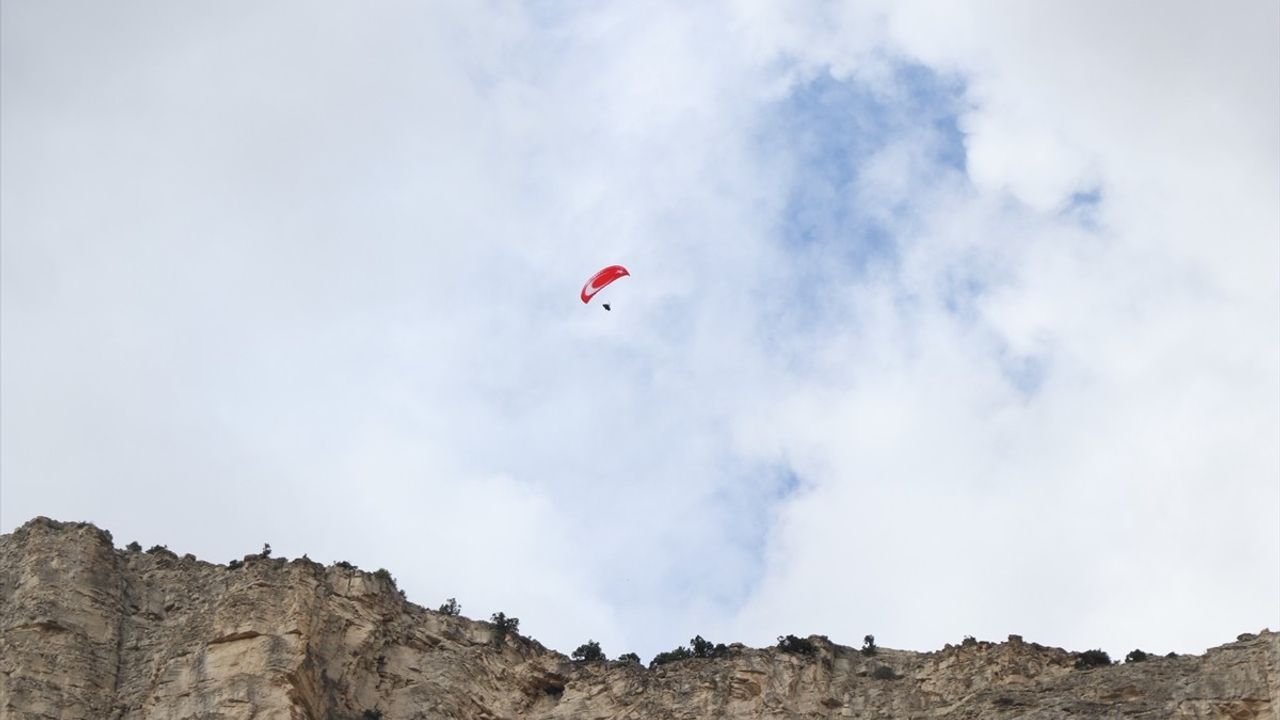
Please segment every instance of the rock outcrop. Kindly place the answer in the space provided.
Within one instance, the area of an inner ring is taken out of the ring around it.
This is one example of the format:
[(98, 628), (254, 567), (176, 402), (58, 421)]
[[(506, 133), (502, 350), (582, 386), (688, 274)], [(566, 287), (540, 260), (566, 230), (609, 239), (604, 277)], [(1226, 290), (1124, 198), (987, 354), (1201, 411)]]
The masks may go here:
[(712, 718), (1217, 718), (1273, 720), (1280, 716), (1280, 635), (1266, 630), (1195, 656), (1163, 657), (1084, 670), (1076, 669), (1078, 654), (1025, 642), (1014, 636), (1002, 644), (971, 641), (928, 654), (880, 648), (872, 657), (814, 635), (811, 655), (730, 645), (721, 657), (688, 659), (647, 669), (637, 663), (575, 662), (520, 635), (501, 633), (494, 625), (423, 609), (406, 601), (386, 573), (366, 573), (352, 567), (250, 556), (235, 568), (155, 549), (145, 553), (114, 548), (110, 534), (91, 525), (37, 518), (0, 540), (0, 718), (342, 720), (553, 718), (707, 719)]

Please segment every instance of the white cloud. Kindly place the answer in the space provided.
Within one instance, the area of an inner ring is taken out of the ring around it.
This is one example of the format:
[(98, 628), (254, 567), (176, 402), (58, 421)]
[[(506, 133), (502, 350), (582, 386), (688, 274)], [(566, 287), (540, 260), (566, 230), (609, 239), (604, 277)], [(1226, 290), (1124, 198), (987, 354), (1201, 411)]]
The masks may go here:
[[(739, 626), (764, 641), (763, 620), (784, 617), (852, 637), (872, 629), (909, 647), (932, 647), (968, 632), (998, 636), (1008, 631), (1078, 647), (1094, 642), (1122, 653), (1129, 645), (1162, 643), (1194, 651), (1230, 636), (1240, 624), (1274, 624), (1280, 548), (1275, 532), (1280, 341), (1277, 311), (1276, 69), (1273, 6), (1241, 5), (1210, 17), (1202, 6), (1180, 6), (1159, 24), (1136, 12), (1114, 15), (1111, 6), (973, 6), (945, 11), (921, 4), (888, 11), (893, 37), (910, 57), (963, 75), (975, 106), (962, 118), (974, 191), (947, 190), (914, 203), (927, 219), (920, 233), (903, 234), (900, 272), (849, 297), (855, 314), (875, 321), (829, 340), (827, 355), (838, 379), (803, 383), (785, 404), (789, 421), (769, 424), (779, 446), (814, 484), (810, 496), (782, 509), (769, 573)], [(1044, 366), (1044, 383), (1026, 398), (1000, 373), (1000, 362), (1022, 357)], [(944, 311), (947, 278), (958, 269), (981, 286), (969, 314)], [(1096, 222), (1084, 227), (1055, 212), (1094, 187), (1101, 191)], [(890, 169), (889, 187), (921, 188), (901, 164), (872, 164)], [(1025, 206), (998, 205), (1006, 191)], [(902, 296), (913, 299), (906, 313), (893, 306)]]
[[(522, 629), (566, 652), (592, 636), (610, 653), (663, 650), (694, 635), (765, 643), (783, 632), (825, 632), (846, 643), (874, 631), (884, 644), (928, 649), (965, 635), (1016, 632), (1046, 643), (1196, 649), (1275, 618), (1276, 564), (1278, 338), (1276, 46), (1247, 4), (1205, 19), (1196, 5), (1174, 8), (1163, 25), (1100, 6), (863, 6), (734, 2), (718, 6), (579, 7), (391, 5), (357, 13), (309, 5), (188, 11), (141, 5), (100, 18), (84, 7), (6, 3), (3, 27), (3, 527), (37, 514), (92, 519), (118, 534), (224, 561), (269, 542), (281, 552), (390, 568), (414, 600), (433, 606), (452, 595), (476, 618), (498, 610), (522, 617)], [(579, 304), (575, 293), (589, 272), (617, 260), (629, 265), (611, 314)], [(947, 80), (940, 97), (923, 96), (901, 63), (920, 63)], [(964, 134), (964, 169), (947, 160), (950, 112)], [(814, 86), (857, 89), (809, 108), (796, 99)], [(807, 246), (783, 236), (800, 210), (816, 232)], [(866, 228), (885, 233), (883, 255), (866, 259)]]

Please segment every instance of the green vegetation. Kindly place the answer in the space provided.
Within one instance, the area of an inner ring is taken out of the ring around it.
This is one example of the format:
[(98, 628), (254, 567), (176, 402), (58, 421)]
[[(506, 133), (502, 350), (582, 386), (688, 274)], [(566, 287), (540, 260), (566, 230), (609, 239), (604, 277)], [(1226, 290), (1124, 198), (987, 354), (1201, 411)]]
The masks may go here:
[(607, 659), (598, 642), (593, 640), (588, 640), (586, 643), (578, 647), (571, 655), (572, 659), (578, 661), (602, 661)]
[(620, 655), (616, 660), (619, 662), (640, 664), (640, 657), (634, 651)]
[(1125, 663), (1137, 662), (1141, 662), (1145, 661), (1149, 658), (1148, 654), (1140, 649), (1135, 649), (1128, 653), (1125, 658)]
[(126, 547), (127, 550), (131, 552), (141, 552), (142, 550), (141, 545), (136, 541), (134, 541), (129, 543)]
[(865, 656), (871, 656), (875, 655), (878, 649), (875, 643), (875, 637), (869, 634), (864, 637), (864, 643), (860, 651)]
[(714, 644), (698, 635), (690, 640), (691, 653), (693, 657), (702, 658), (710, 658), (723, 657), (728, 654), (728, 648), (724, 643)]
[[(705, 639), (701, 635), (697, 635), (689, 641), (691, 648), (682, 645), (670, 651), (660, 653), (651, 660), (649, 667), (653, 668), (668, 663), (693, 658), (718, 658), (727, 656), (729, 652), (729, 647), (722, 643), (713, 643)], [(627, 654), (635, 658), (638, 663), (638, 657), (633, 654)]]
[(455, 598), (450, 597), (446, 602), (439, 606), (438, 612), (445, 615), (454, 616), (460, 615), (461, 607)]
[(498, 612), (491, 615), (491, 621), (495, 627), (495, 634), (494, 638), (495, 642), (501, 643), (508, 634), (518, 634), (519, 623), (519, 619), (514, 617), (508, 617), (502, 612)]
[(649, 667), (651, 669), (667, 663), (674, 662), (691, 658), (693, 655), (689, 649), (683, 646), (678, 646), (676, 649), (658, 654), (651, 661)]
[(1107, 653), (1099, 649), (1093, 649), (1081, 653), (1077, 656), (1074, 667), (1077, 669), (1086, 669), (1103, 666), (1108, 666), (1112, 664), (1112, 661)]
[(263, 548), (259, 556), (264, 559), (267, 559), (271, 557), (272, 550), (269, 543), (264, 543)]
[(807, 655), (811, 655), (815, 653), (817, 649), (815, 645), (807, 639), (799, 638), (793, 635), (788, 635), (784, 637), (779, 635), (777, 647), (785, 652)]

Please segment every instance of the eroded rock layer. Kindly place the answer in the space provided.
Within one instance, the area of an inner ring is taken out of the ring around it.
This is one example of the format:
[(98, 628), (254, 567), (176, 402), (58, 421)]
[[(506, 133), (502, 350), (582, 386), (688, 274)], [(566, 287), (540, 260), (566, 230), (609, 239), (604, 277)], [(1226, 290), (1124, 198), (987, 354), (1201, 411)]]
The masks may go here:
[(666, 719), (751, 718), (1217, 718), (1274, 720), (1280, 716), (1280, 635), (1265, 630), (1195, 656), (1164, 657), (1085, 670), (1075, 669), (1077, 654), (1024, 642), (1015, 636), (1002, 643), (969, 642), (929, 654), (882, 649), (872, 657), (814, 635), (812, 655), (732, 645), (723, 657), (682, 660), (649, 670), (636, 663), (573, 661), (524, 637), (500, 634), (493, 625), (426, 610), (405, 601), (388, 576), (348, 567), (250, 556), (236, 569), (162, 551), (144, 553), (115, 549), (110, 534), (91, 525), (38, 518), (0, 539), (0, 718), (255, 720), (594, 718)]

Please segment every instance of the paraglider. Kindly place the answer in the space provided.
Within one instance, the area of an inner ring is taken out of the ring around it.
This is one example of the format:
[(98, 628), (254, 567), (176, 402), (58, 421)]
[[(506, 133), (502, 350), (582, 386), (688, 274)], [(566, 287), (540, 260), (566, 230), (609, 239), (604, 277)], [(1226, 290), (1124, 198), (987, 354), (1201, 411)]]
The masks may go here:
[[(583, 287), (580, 296), (583, 303), (587, 304), (596, 294), (609, 285), (620, 278), (630, 274), (626, 268), (620, 265), (612, 265), (602, 269), (590, 278)], [(607, 311), (611, 311), (610, 303), (602, 303), (602, 307)]]

